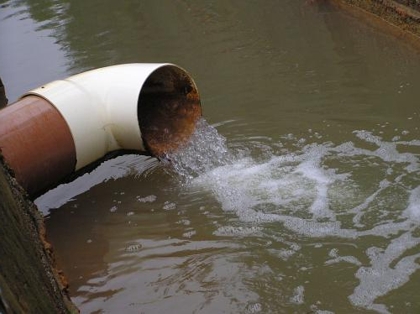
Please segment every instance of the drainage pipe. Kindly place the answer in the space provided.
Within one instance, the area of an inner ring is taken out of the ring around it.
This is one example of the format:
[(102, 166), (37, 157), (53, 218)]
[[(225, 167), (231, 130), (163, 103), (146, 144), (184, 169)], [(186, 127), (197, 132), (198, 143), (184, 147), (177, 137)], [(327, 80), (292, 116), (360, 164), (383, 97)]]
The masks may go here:
[(121, 150), (137, 151), (160, 157), (175, 150), (189, 139), (201, 114), (201, 105), (197, 88), (193, 80), (185, 70), (173, 64), (123, 64), (89, 71), (44, 85), (25, 94), (16, 102), (0, 111), (0, 150), (6, 161), (13, 170), (18, 181), (32, 197), (36, 196), (57, 184), (67, 176), (98, 160), (110, 152)]

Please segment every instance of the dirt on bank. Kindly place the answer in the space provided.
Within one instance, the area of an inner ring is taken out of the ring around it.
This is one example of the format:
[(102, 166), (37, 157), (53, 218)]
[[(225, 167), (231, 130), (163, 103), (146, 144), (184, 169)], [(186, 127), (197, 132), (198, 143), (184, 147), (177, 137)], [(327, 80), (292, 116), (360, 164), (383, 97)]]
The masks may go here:
[(398, 35), (415, 42), (414, 44), (420, 48), (420, 0), (327, 0), (330, 2), (362, 18), (368, 19), (375, 23), (380, 27), (384, 27), (387, 23), (396, 29), (390, 31), (395, 33), (399, 31)]
[(11, 171), (4, 162), (0, 154), (0, 254), (1, 258), (0, 267), (0, 313), (78, 313), (76, 307), (71, 303), (66, 291), (66, 285), (64, 279), (54, 267), (55, 263), (52, 256), (51, 246), (45, 241), (45, 229), (42, 217), (33, 203), (27, 198), (27, 194), (20, 186), (13, 177)]

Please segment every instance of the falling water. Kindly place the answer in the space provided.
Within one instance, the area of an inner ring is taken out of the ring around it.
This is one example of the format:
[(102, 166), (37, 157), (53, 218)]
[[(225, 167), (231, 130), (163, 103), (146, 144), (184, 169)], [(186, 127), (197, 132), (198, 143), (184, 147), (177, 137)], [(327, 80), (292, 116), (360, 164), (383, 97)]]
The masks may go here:
[(209, 125), (205, 119), (201, 118), (198, 122), (194, 133), (189, 142), (183, 147), (175, 152), (166, 155), (163, 161), (168, 164), (177, 173), (188, 181), (199, 175), (206, 173), (214, 168), (230, 164), (234, 161), (233, 153), (229, 151), (226, 143), (226, 139), (221, 135), (217, 131), (213, 126)]

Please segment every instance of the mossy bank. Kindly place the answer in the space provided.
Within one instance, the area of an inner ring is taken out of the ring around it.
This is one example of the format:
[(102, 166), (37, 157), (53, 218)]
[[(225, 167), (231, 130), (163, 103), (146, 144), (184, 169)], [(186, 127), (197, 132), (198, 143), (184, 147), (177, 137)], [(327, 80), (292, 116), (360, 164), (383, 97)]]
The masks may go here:
[(13, 177), (10, 169), (4, 163), (0, 155), (0, 254), (1, 258), (0, 267), (0, 313), (77, 313), (78, 311), (67, 296), (65, 284), (59, 273), (54, 267), (54, 261), (52, 255), (51, 248), (45, 239), (45, 231), (42, 217), (33, 203), (27, 198), (26, 193), (19, 185)]

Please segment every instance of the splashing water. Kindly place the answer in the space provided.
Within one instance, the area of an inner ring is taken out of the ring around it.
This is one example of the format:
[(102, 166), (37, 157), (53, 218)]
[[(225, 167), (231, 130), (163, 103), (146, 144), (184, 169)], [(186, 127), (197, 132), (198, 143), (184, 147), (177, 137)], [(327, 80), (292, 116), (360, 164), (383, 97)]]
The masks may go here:
[(218, 133), (216, 129), (207, 123), (205, 119), (201, 118), (198, 122), (195, 131), (187, 145), (173, 153), (167, 154), (164, 159), (164, 162), (169, 163), (177, 173), (188, 180), (192, 179), (196, 176), (207, 172), (217, 167), (233, 163), (234, 159), (232, 154), (229, 151), (226, 144), (226, 139)]
[[(221, 226), (214, 234), (228, 236), (242, 236), (247, 228), (252, 232), (270, 232), (263, 227), (268, 223), (276, 223), (281, 231), (314, 240), (330, 237), (338, 239), (349, 239), (361, 247), (367, 237), (379, 237), (380, 246), (373, 245), (359, 252), (367, 262), (362, 263), (357, 256), (339, 256), (337, 248), (333, 250), (335, 259), (326, 259), (325, 265), (347, 262), (359, 268), (354, 274), (359, 281), (352, 294), (348, 295), (349, 302), (355, 306), (383, 313), (390, 313), (387, 305), (374, 303), (376, 300), (403, 286), (420, 267), (416, 260), (420, 259), (420, 254), (412, 249), (420, 246), (420, 237), (415, 236), (420, 232), (420, 190), (418, 174), (420, 168), (418, 153), (399, 152), (401, 148), (408, 151), (418, 149), (420, 145), (417, 141), (404, 142), (397, 139), (388, 142), (368, 131), (362, 130), (353, 132), (354, 140), (336, 145), (332, 142), (316, 143), (307, 143), (290, 135), (281, 139), (283, 143), (292, 142), (293, 151), (282, 150), (283, 154), (271, 154), (266, 158), (258, 161), (251, 157), (228, 149), (225, 139), (211, 126), (202, 119), (190, 144), (178, 153), (168, 156), (176, 172), (190, 181), (189, 189), (211, 191), (223, 210), (233, 212), (247, 227)], [(294, 299), (299, 300), (305, 289), (300, 285), (300, 291)], [(360, 143), (362, 147), (374, 147), (369, 149), (360, 147), (353, 142)]]

